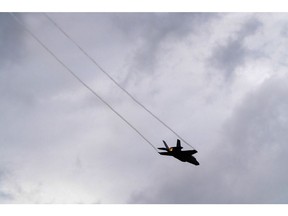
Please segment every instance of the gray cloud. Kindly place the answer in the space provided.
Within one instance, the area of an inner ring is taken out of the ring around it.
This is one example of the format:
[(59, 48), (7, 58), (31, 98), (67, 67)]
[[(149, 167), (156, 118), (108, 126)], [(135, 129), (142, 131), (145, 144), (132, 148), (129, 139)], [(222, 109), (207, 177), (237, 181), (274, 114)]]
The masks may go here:
[(213, 52), (209, 60), (212, 66), (223, 72), (226, 80), (233, 79), (235, 71), (238, 66), (242, 66), (247, 58), (251, 57), (255, 57), (254, 53), (246, 47), (243, 44), (246, 37), (248, 37), (256, 33), (261, 27), (261, 22), (256, 18), (250, 18), (241, 26), (240, 30), (230, 37), (224, 45), (219, 45), (215, 47)]
[[(287, 156), (288, 126), (288, 116), (286, 111), (288, 107), (287, 92), (287, 77), (276, 77), (268, 80), (256, 90), (247, 95), (241, 104), (234, 112), (231, 118), (227, 119), (223, 131), (223, 136), (221, 141), (215, 149), (211, 150), (209, 157), (210, 164), (202, 164), (201, 171), (196, 171), (191, 168), (185, 166), (181, 167), (183, 173), (174, 169), (173, 176), (164, 171), (154, 180), (155, 184), (151, 188), (138, 191), (132, 195), (128, 203), (227, 203), (287, 203), (287, 195), (286, 184), (288, 176), (286, 173)], [(157, 179), (162, 179), (158, 183)]]
[[(288, 105), (287, 96), (287, 77), (276, 77), (266, 81), (258, 90), (248, 95), (227, 125), (227, 142), (229, 151), (227, 153), (230, 155), (234, 155), (229, 166), (230, 171), (234, 174), (230, 176), (233, 183), (233, 187), (239, 188), (236, 195), (242, 201), (248, 203), (284, 203), (288, 201), (283, 199), (287, 193), (284, 185), (288, 177), (285, 173), (285, 169), (287, 150), (286, 144), (288, 139), (287, 133), (288, 127), (288, 118), (286, 110)], [(242, 175), (237, 174), (238, 170), (242, 170)]]
[(20, 58), (24, 56), (26, 49), (25, 51), (26, 46), (23, 40), (23, 35), (24, 31), (16, 26), (13, 20), (11, 20), (10, 14), (6, 13), (0, 13), (0, 49), (1, 50), (0, 55), (1, 53), (0, 60), (0, 67), (3, 68), (3, 67), (12, 64), (12, 60), (14, 64), (17, 57), (19, 61), (21, 59)]
[(216, 49), (214, 56), (210, 59), (213, 59), (212, 64), (212, 65), (221, 70), (224, 70), (224, 74), (227, 79), (228, 79), (232, 76), (234, 71), (236, 67), (243, 64), (244, 63), (244, 59), (246, 56), (245, 50), (242, 45), (242, 41), (240, 40), (234, 40), (229, 42), (228, 43), (228, 44), (223, 47), (221, 46)]
[[(131, 68), (131, 72), (132, 74), (136, 72), (154, 73), (157, 65), (160, 49), (166, 49), (162, 47), (165, 42), (169, 41), (169, 43), (177, 43), (192, 33), (198, 31), (211, 19), (217, 17), (217, 14), (195, 13), (148, 13), (141, 14), (133, 14), (115, 15), (114, 17), (115, 27), (120, 28), (126, 38), (127, 36), (131, 41), (135, 41), (139, 44), (133, 56), (133, 64)], [(164, 50), (165, 52), (169, 52), (169, 50)]]
[[(25, 48), (25, 56), (11, 52), (5, 59), (11, 63), (1, 67), (0, 92), (0, 157), (2, 161), (0, 167), (9, 164), (8, 171), (14, 174), (10, 177), (0, 173), (0, 202), (18, 203), (287, 203), (285, 184), (287, 177), (285, 173), (287, 130), (286, 60), (283, 56), (278, 62), (278, 55), (286, 52), (285, 28), (287, 28), (285, 15), (243, 14), (146, 13), (142, 14), (98, 13), (57, 13), (50, 15), (109, 72), (121, 82), (125, 79), (129, 91), (192, 144), (199, 152), (196, 156), (201, 165), (197, 167), (165, 157), (161, 157), (124, 123), (76, 81), (26, 33), (5, 14), (5, 19), (14, 30), (6, 32), (7, 47), (12, 47), (18, 43)], [(162, 145), (161, 140), (165, 139), (171, 146), (177, 138), (132, 102), (122, 93), (64, 37), (40, 14), (18, 14), (33, 31), (69, 66), (142, 132), (157, 147)], [(16, 38), (10, 37), (14, 32), (20, 32)], [(225, 84), (221, 81), (220, 76), (226, 77)], [(1, 32), (8, 27), (2, 24)], [(2, 56), (7, 55), (0, 50)], [(212, 79), (207, 79), (208, 74)]]
[(8, 169), (3, 168), (3, 166), (1, 163), (2, 168), (1, 166), (0, 173), (0, 202), (3, 203), (8, 203), (10, 202), (15, 198), (12, 193), (10, 193), (6, 190), (5, 189), (5, 185), (3, 185), (9, 178), (6, 177), (9, 175), (9, 174), (7, 170)]

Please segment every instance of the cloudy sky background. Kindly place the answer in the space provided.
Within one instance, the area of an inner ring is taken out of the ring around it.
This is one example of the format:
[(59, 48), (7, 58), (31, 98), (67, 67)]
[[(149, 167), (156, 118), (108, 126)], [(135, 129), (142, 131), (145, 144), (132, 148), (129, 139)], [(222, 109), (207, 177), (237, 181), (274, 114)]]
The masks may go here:
[[(287, 173), (288, 109), (287, 61), (288, 49), (288, 14), (284, 13), (108, 13), (56, 13), (49, 15), (110, 74), (124, 87), (148, 108), (193, 145), (200, 152), (195, 155), (200, 163), (198, 167), (167, 157), (162, 157), (139, 136), (76, 80), (48, 53), (7, 13), (0, 13), (0, 22), (0, 203), (7, 203), (288, 203)], [(40, 13), (22, 13), (17, 15), (58, 57), (148, 138), (157, 147), (161, 147), (163, 138), (171, 145), (175, 144), (177, 137), (138, 106), (118, 88)], [(183, 144), (186, 150), (191, 148)]]

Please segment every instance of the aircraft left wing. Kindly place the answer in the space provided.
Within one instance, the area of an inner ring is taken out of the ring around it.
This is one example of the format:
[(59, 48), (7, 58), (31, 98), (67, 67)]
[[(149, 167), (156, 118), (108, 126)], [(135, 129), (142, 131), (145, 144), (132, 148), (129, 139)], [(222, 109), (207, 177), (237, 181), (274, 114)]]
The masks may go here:
[(171, 156), (172, 155), (168, 152), (157, 152), (161, 155)]
[(187, 154), (190, 154), (191, 155), (195, 154), (199, 151), (195, 150), (189, 150), (185, 151), (181, 151), (184, 152)]

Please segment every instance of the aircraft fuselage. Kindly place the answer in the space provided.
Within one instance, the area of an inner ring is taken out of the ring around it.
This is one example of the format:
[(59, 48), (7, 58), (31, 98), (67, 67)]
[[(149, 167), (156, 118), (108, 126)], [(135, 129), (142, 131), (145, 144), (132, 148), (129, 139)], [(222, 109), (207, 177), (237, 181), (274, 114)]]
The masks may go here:
[(189, 154), (186, 154), (185, 151), (181, 151), (179, 152), (171, 152), (171, 154), (170, 155), (174, 157), (183, 162), (187, 162), (195, 165), (199, 165), (199, 163), (196, 159), (196, 158)]

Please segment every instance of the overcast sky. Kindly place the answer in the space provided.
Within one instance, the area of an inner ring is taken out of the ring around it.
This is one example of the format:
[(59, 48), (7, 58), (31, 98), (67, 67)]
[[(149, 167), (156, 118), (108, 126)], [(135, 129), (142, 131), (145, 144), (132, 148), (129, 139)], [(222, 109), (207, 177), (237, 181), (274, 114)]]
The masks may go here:
[[(201, 166), (184, 163), (170, 157), (161, 156), (133, 130), (73, 77), (7, 13), (0, 13), (0, 203), (202, 203), (288, 203), (288, 174), (287, 169), (288, 155), (288, 14), (284, 13), (55, 13), (48, 14), (115, 79), (148, 108), (190, 143), (199, 152), (195, 155)], [(122, 92), (41, 13), (24, 13), (17, 16), (47, 47), (130, 122), (156, 147), (162, 147), (162, 138), (172, 147), (176, 142), (177, 137), (149, 115)], [(192, 148), (183, 143), (184, 150)]]

